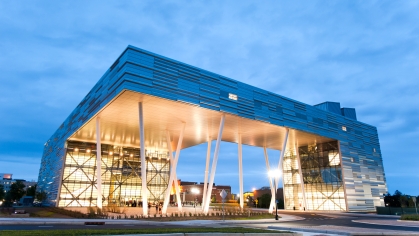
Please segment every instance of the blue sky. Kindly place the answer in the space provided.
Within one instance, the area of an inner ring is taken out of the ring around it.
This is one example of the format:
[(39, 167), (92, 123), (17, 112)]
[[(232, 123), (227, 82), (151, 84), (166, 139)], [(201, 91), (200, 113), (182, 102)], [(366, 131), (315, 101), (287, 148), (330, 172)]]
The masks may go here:
[[(15, 178), (37, 179), (43, 145), (94, 85), (125, 48), (130, 44), (279, 94), (309, 104), (316, 104), (326, 101), (338, 101), (343, 107), (356, 107), (358, 120), (376, 126), (378, 130), (389, 191), (393, 193), (397, 189), (407, 194), (419, 194), (419, 157), (419, 13), (419, 1), (347, 1), (98, 1), (0, 1), (0, 172), (12, 172)], [(262, 148), (244, 147), (244, 190), (268, 185)], [(238, 192), (237, 145), (222, 143), (215, 182), (219, 184), (230, 184), (234, 192)], [(178, 166), (178, 178), (190, 181), (202, 181), (205, 164), (205, 145), (183, 151)], [(279, 152), (270, 151), (271, 163), (278, 162)]]

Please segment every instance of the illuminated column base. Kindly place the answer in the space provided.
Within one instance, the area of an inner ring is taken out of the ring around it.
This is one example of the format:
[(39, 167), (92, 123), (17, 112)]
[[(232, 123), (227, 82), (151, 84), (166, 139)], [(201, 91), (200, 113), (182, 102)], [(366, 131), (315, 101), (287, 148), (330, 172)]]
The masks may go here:
[(242, 149), (241, 134), (239, 134), (238, 152), (239, 170), (239, 191), (240, 207), (242, 212), (243, 210), (244, 205), (244, 201), (243, 196), (244, 198), (243, 191), (243, 174), (242, 157)]
[(207, 151), (206, 162), (205, 173), (204, 182), (204, 186), (202, 198), (202, 209), (204, 209), (206, 201), (206, 197), (208, 186), (208, 181), (209, 165), (210, 161), (211, 145), (211, 138), (209, 138), (208, 141)]
[(98, 116), (96, 119), (96, 141), (97, 139), (96, 146), (96, 158), (97, 156), (96, 163), (96, 170), (97, 188), (97, 207), (101, 209), (102, 207), (102, 189), (101, 170), (101, 145), (100, 126), (100, 119)]
[(182, 205), (180, 197), (180, 192), (176, 177), (176, 170), (181, 148), (185, 126), (185, 123), (183, 123), (178, 142), (175, 158), (173, 158), (173, 154), (171, 146), (170, 135), (168, 131), (167, 134), (167, 139), (169, 152), (171, 163), (171, 167), (169, 180), (168, 187), (165, 194), (163, 206), (162, 210), (162, 214), (166, 214), (167, 213), (167, 209), (170, 197), (170, 194), (173, 182), (175, 181), (175, 185), (176, 195), (178, 203), (178, 207), (179, 211), (182, 211)]
[(210, 180), (209, 182), (207, 191), (206, 196), (204, 211), (204, 214), (208, 214), (210, 201), (211, 200), (211, 196), (214, 180), (216, 167), (218, 159), (219, 149), (221, 139), (224, 126), (225, 118), (225, 114), (223, 114), (221, 118), (218, 135), (217, 138), (213, 161), (211, 169)]
[(142, 191), (142, 199), (143, 215), (148, 215), (148, 208), (147, 179), (146, 169), (147, 169), (146, 159), (145, 152), (145, 145), (144, 128), (143, 105), (140, 101), (139, 103), (139, 123), (140, 143), (140, 148), (141, 168), (141, 172), (142, 188), (141, 193)]

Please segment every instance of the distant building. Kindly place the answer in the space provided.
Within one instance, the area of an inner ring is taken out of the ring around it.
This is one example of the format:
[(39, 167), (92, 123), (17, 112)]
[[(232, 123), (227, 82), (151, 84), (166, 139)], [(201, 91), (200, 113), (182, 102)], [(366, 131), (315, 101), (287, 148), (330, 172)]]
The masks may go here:
[(21, 181), (25, 186), (25, 191), (30, 187), (38, 183), (34, 181), (27, 181), (23, 179), (13, 179), (12, 176), (14, 174), (6, 173), (0, 173), (0, 184), (4, 186), (5, 193), (6, 191), (7, 193), (10, 189), (10, 186), (17, 181)]
[[(260, 197), (265, 194), (267, 194), (271, 195), (271, 191), (270, 187), (263, 187), (261, 188), (253, 191), (253, 198), (256, 199)], [(277, 191), (276, 195), (276, 199), (283, 199), (283, 188), (278, 188)]]
[[(181, 201), (184, 202), (192, 202), (196, 200), (198, 204), (202, 203), (203, 194), (204, 188), (204, 183), (192, 182), (183, 181), (179, 180), (180, 186), (179, 184), (181, 195)], [(227, 193), (226, 201), (234, 199), (234, 195), (232, 195), (231, 190), (231, 186), (225, 185), (215, 185), (215, 183), (214, 182), (211, 195), (211, 199), (215, 199), (215, 202), (219, 203), (223, 202), (220, 194), (222, 190), (225, 190)], [(197, 191), (196, 195), (193, 191), (194, 187)]]

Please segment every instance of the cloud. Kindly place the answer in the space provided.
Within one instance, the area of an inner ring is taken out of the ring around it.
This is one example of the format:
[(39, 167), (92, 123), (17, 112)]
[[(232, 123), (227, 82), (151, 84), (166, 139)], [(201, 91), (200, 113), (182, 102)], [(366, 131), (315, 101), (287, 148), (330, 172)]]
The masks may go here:
[[(26, 160), (41, 157), (43, 145), (125, 48), (130, 44), (309, 104), (315, 104), (325, 101), (337, 101), (346, 107), (356, 107), (359, 121), (378, 127), (389, 188), (393, 193), (399, 184), (392, 175), (407, 166), (417, 166), (416, 153), (419, 137), (419, 94), (417, 90), (419, 86), (419, 4), (414, 1), (397, 2), (389, 1), (341, 1), (335, 2), (313, 1), (306, 2), (284, 1), (266, 1), (262, 4), (256, 1), (210, 1), (205, 3), (197, 1), (109, 1), (105, 3), (98, 1), (74, 1), (70, 2), (44, 1), (33, 1), (24, 4), (12, 1), (0, 3), (0, 53), (0, 132), (0, 157), (15, 156), (22, 161), (7, 169), (18, 171), (35, 168), (22, 164)], [(249, 187), (264, 186), (264, 177), (256, 178), (257, 172), (266, 169), (262, 150), (248, 148), (244, 158), (244, 168), (251, 177), (245, 177)], [(182, 151), (179, 168), (192, 178), (203, 173), (206, 146), (189, 151)], [(231, 185), (235, 184), (233, 169), (222, 169), (226, 165), (236, 166), (237, 160), (235, 145), (223, 144), (218, 169), (220, 176), (231, 176)], [(414, 192), (415, 188), (404, 185), (402, 192)], [(419, 182), (412, 169), (408, 169), (406, 174), (413, 173), (411, 181)], [(272, 153), (272, 163), (277, 162), (278, 154)]]

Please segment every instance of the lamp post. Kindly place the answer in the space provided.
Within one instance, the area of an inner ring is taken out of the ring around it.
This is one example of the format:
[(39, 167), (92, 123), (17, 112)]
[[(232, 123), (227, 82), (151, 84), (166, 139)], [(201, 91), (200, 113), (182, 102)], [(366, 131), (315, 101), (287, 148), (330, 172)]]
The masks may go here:
[(191, 191), (195, 196), (194, 201), (195, 214), (196, 214), (196, 210), (197, 200), (197, 193), (198, 195), (200, 191), (198, 191), (200, 190), (196, 188), (192, 188)]
[(277, 212), (278, 207), (277, 190), (277, 185), (276, 180), (279, 179), (279, 178), (281, 174), (279, 170), (277, 169), (269, 171), (268, 175), (273, 179), (273, 181), (275, 189), (275, 207), (276, 211), (275, 220), (277, 220), (279, 219), (278, 214), (278, 210)]

